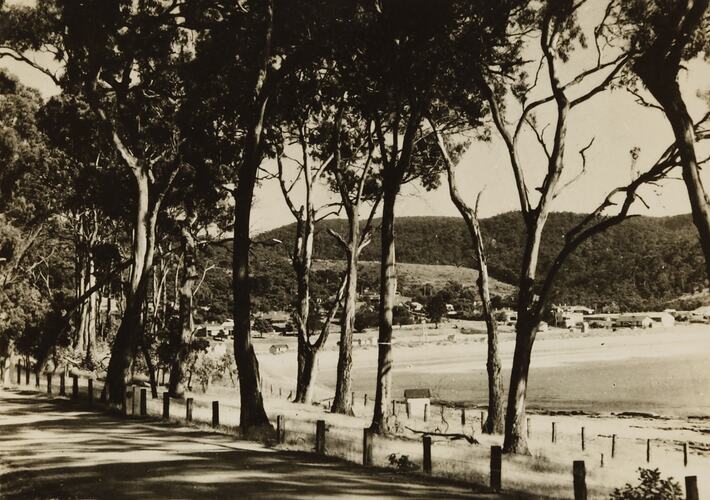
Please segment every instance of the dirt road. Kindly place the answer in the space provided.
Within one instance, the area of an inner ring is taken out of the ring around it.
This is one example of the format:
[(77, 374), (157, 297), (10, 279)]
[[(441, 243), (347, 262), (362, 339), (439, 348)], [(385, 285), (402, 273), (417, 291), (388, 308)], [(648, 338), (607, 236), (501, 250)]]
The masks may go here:
[(65, 400), (50, 400), (29, 392), (0, 389), (0, 498), (172, 498), (231, 498), (308, 499), (321, 497), (336, 498), (499, 498), (488, 494), (474, 494), (468, 488), (443, 484), (416, 477), (363, 468), (334, 459), (274, 450), (257, 443), (238, 441), (232, 437), (158, 422), (123, 419), (93, 412)]

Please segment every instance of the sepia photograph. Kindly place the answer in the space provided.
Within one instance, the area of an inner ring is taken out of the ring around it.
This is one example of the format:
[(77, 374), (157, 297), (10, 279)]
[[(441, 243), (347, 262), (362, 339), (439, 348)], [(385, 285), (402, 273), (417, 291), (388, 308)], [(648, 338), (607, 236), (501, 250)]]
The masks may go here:
[(0, 0), (0, 499), (505, 499), (710, 500), (710, 193), (710, 10), (710, 0)]

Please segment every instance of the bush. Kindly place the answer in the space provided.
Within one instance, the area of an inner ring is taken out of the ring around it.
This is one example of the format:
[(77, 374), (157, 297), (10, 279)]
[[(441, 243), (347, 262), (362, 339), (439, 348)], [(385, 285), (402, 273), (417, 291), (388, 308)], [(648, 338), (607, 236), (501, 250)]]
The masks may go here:
[(273, 327), (270, 321), (263, 318), (257, 318), (254, 320), (253, 327), (254, 331), (261, 333), (273, 333), (274, 331)]
[(377, 312), (372, 310), (364, 309), (357, 312), (355, 316), (354, 323), (354, 327), (357, 332), (363, 332), (365, 329), (377, 326), (379, 321), (379, 316)]
[(389, 462), (391, 466), (396, 468), (401, 471), (410, 472), (418, 469), (418, 466), (409, 459), (408, 455), (403, 455), (399, 456), (395, 453), (391, 453), (388, 457)]
[(639, 484), (633, 486), (628, 483), (622, 488), (615, 489), (610, 498), (613, 500), (671, 500), (683, 498), (683, 493), (679, 484), (670, 477), (666, 479), (662, 479), (658, 469), (647, 469), (639, 468)]

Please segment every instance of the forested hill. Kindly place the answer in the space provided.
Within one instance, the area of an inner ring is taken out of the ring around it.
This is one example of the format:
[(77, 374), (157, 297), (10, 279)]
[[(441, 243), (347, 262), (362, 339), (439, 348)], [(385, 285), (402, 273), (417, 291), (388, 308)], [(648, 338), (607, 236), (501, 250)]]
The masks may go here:
[[(568, 261), (558, 280), (555, 293), (555, 301), (602, 306), (615, 303), (623, 309), (637, 309), (665, 306), (678, 297), (704, 288), (706, 281), (703, 269), (703, 261), (695, 229), (689, 215), (659, 218), (634, 217), (585, 243)], [(469, 236), (462, 220), (456, 217), (402, 217), (397, 219), (396, 228), (398, 262), (473, 266), (473, 261)], [(523, 225), (519, 213), (510, 212), (482, 220), (481, 224), (488, 253), (489, 269), (492, 276), (504, 282), (515, 284), (520, 265), (523, 236)], [(561, 246), (565, 231), (580, 221), (583, 215), (572, 213), (552, 213), (545, 228), (539, 268), (544, 272)], [(320, 223), (315, 242), (315, 257), (323, 259), (342, 259), (340, 249), (325, 229), (330, 228), (345, 234), (345, 220), (328, 220)], [(260, 238), (278, 238), (291, 248), (294, 226), (289, 225), (264, 233)], [(374, 240), (364, 251), (362, 260), (379, 260), (379, 220), (374, 220)]]

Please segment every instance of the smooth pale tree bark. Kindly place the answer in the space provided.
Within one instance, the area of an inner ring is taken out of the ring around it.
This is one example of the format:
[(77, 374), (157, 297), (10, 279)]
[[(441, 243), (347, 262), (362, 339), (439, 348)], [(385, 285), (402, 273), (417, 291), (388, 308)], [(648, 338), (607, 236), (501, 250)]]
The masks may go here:
[(267, 15), (263, 52), (254, 90), (254, 114), (247, 130), (243, 160), (235, 177), (235, 219), (233, 249), (233, 285), (234, 352), (240, 386), (240, 427), (243, 432), (271, 426), (263, 404), (259, 366), (252, 343), (250, 325), (251, 314), (250, 271), (250, 232), (251, 210), (258, 170), (262, 159), (262, 135), (269, 94), (265, 88), (271, 52), (271, 43), (273, 28), (274, 4), (273, 0), (269, 0), (266, 7)]
[(340, 335), (335, 394), (331, 409), (333, 413), (353, 415), (351, 394), (352, 346), (357, 299), (358, 263), (360, 253), (370, 242), (370, 231), (373, 218), (380, 200), (379, 195), (375, 200), (364, 228), (361, 233), (360, 226), (360, 211), (363, 198), (364, 185), (369, 174), (371, 153), (361, 175), (354, 201), (350, 198), (350, 194), (344, 180), (338, 171), (334, 174), (341, 194), (341, 199), (348, 218), (348, 237), (347, 241), (330, 229), (329, 232), (341, 246), (346, 257), (346, 267), (344, 296), (340, 324)]
[(169, 392), (172, 397), (180, 398), (184, 397), (185, 391), (184, 381), (187, 370), (187, 365), (194, 326), (193, 317), (193, 298), (194, 288), (198, 278), (197, 267), (197, 248), (195, 239), (190, 230), (189, 223), (186, 219), (181, 225), (181, 241), (183, 257), (183, 267), (180, 279), (179, 296), (179, 320), (180, 330), (173, 332), (174, 336), (172, 340), (174, 348), (174, 357), (171, 367), (169, 383)]
[(380, 434), (388, 434), (392, 432), (394, 423), (391, 418), (392, 380), (393, 355), (392, 350), (393, 310), (395, 303), (397, 283), (395, 241), (395, 204), (404, 177), (410, 168), (415, 138), (422, 119), (421, 113), (412, 110), (408, 119), (405, 133), (401, 139), (402, 147), (400, 152), (398, 146), (400, 138), (394, 132), (392, 153), (388, 155), (388, 147), (385, 141), (382, 124), (376, 119), (375, 127), (383, 163), (383, 208), (381, 226), (380, 297), (379, 304), (378, 363), (376, 390), (372, 422), (370, 428), (374, 432)]
[(126, 384), (132, 366), (134, 353), (140, 342), (143, 331), (143, 306), (146, 300), (154, 258), (157, 211), (159, 205), (151, 204), (149, 198), (150, 185), (147, 168), (137, 164), (134, 170), (137, 189), (137, 200), (132, 251), (132, 265), (126, 300), (126, 308), (114, 341), (106, 377), (109, 401), (114, 404), (120, 404), (124, 397)]
[(486, 254), (481, 230), (477, 214), (481, 193), (479, 193), (475, 209), (468, 206), (459, 192), (456, 180), (454, 165), (445, 142), (435, 123), (430, 120), (433, 129), (447, 170), (447, 177), (451, 199), (464, 220), (472, 240), (477, 263), (478, 276), (477, 285), (482, 306), (482, 314), (486, 324), (487, 336), (487, 359), (486, 363), (488, 378), (488, 414), (483, 430), (487, 433), (502, 433), (504, 429), (503, 384), (501, 374), (501, 362), (498, 350), (498, 333), (491, 303), (489, 281)]
[(696, 135), (693, 122), (688, 112), (677, 81), (684, 51), (694, 32), (702, 27), (710, 2), (706, 0), (679, 0), (674, 2), (666, 2), (662, 7), (664, 11), (655, 15), (667, 17), (662, 22), (668, 29), (655, 33), (655, 38), (634, 62), (633, 69), (661, 107), (671, 125), (681, 160), (682, 175), (689, 197), (694, 225), (697, 229), (705, 259), (707, 275), (710, 279), (710, 200), (701, 178), (696, 152)]
[[(525, 405), (531, 357), (536, 335), (550, 293), (536, 297), (538, 274), (538, 264), (543, 229), (551, 209), (552, 202), (569, 183), (561, 185), (560, 181), (565, 165), (564, 157), (570, 111), (606, 89), (629, 61), (629, 54), (622, 53), (606, 61), (602, 49), (605, 43), (596, 43), (596, 65), (572, 77), (565, 83), (561, 83), (558, 66), (561, 59), (566, 60), (569, 54), (559, 54), (567, 49), (560, 45), (561, 31), (567, 19), (581, 3), (570, 12), (556, 11), (551, 4), (540, 20), (539, 42), (541, 51), (540, 75), (546, 74), (552, 93), (535, 101), (526, 99), (533, 86), (524, 91), (522, 98), (523, 110), (512, 132), (502, 114), (501, 107), (485, 75), (481, 75), (479, 83), (483, 96), (488, 102), (494, 124), (505, 144), (513, 172), (525, 229), (525, 235), (518, 286), (517, 307), (516, 338), (507, 404), (503, 450), (508, 453), (528, 454)], [(547, 160), (547, 169), (542, 183), (534, 189), (540, 194), (536, 205), (532, 205), (524, 174), (527, 158), (521, 158), (518, 153), (519, 135), (524, 126), (532, 130)], [(533, 111), (547, 103), (555, 105), (554, 132), (551, 139), (547, 140), (531, 118)], [(595, 38), (604, 34), (603, 25), (608, 20), (606, 14), (600, 25), (594, 28)], [(567, 96), (573, 88), (578, 91), (581, 84), (586, 84), (582, 91), (572, 98)], [(542, 282), (551, 286), (550, 273)], [(584, 173), (584, 148), (581, 152), (583, 162)]]
[(319, 219), (313, 201), (313, 187), (333, 159), (332, 155), (316, 168), (312, 170), (310, 164), (308, 150), (303, 134), (299, 135), (303, 156), (300, 167), (301, 171), (297, 178), (303, 177), (303, 184), (305, 188), (305, 199), (303, 205), (297, 210), (291, 197), (291, 191), (295, 185), (287, 186), (281, 154), (277, 156), (278, 176), (283, 196), (296, 221), (295, 243), (291, 259), (292, 266), (296, 275), (297, 291), (297, 303), (294, 315), (298, 337), (296, 392), (293, 402), (302, 403), (312, 402), (317, 372), (317, 357), (329, 334), (331, 325), (343, 295), (346, 279), (345, 275), (327, 314), (318, 333), (313, 331), (312, 322), (314, 312), (311, 307), (311, 276), (313, 256), (313, 248), (316, 223)]

